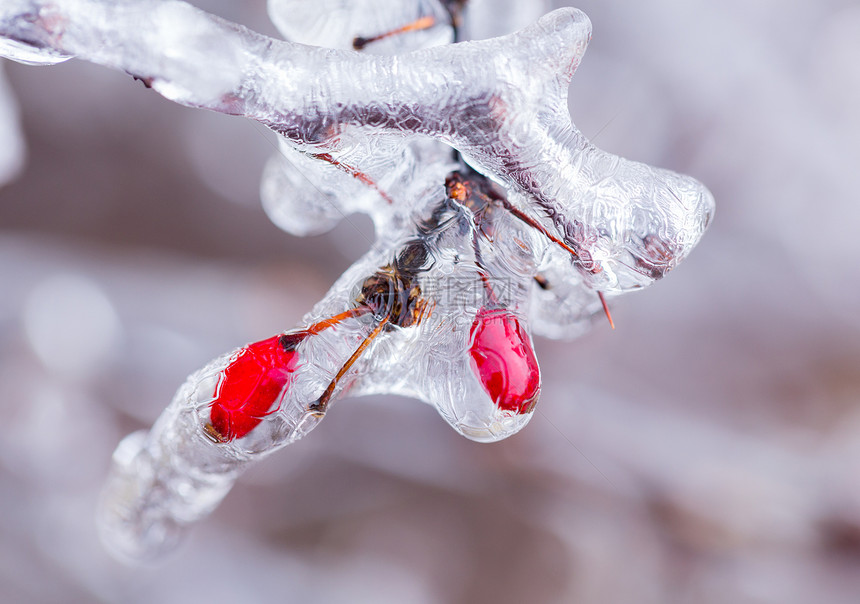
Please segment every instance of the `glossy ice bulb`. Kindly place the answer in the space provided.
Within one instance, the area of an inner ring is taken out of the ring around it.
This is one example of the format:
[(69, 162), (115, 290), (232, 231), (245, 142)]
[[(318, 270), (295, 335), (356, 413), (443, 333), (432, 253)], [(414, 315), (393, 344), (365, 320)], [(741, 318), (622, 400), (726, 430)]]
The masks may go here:
[(256, 427), (263, 419), (272, 412), (283, 392), (288, 386), (299, 361), (294, 342), (288, 336), (276, 336), (244, 347), (221, 373), (216, 389), (216, 396), (210, 411), (211, 433), (216, 439), (225, 441), (243, 437)]
[(531, 412), (538, 399), (540, 388), (540, 373), (530, 338), (517, 317), (505, 310), (494, 310), (480, 308), (471, 329), (470, 355), (472, 368), (490, 398), (500, 409), (522, 414)]

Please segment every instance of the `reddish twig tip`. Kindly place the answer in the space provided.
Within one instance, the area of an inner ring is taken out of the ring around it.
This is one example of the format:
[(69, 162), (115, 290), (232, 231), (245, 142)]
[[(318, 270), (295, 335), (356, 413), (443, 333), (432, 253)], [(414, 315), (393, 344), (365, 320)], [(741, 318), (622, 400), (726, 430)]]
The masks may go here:
[(614, 331), (615, 326), (608, 304), (602, 291), (597, 291), (600, 300), (605, 314), (609, 322), (610, 326)]

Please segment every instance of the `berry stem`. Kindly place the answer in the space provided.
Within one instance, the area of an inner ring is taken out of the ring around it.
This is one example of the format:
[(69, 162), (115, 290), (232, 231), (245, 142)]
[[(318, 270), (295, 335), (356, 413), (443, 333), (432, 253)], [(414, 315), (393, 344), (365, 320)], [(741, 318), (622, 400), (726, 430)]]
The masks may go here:
[(359, 36), (353, 40), (353, 48), (356, 50), (362, 50), (369, 44), (392, 36), (413, 31), (418, 31), (428, 29), (434, 25), (436, 21), (433, 16), (423, 16), (410, 23), (403, 26), (375, 36), (367, 38)]
[(318, 401), (310, 406), (310, 411), (318, 416), (322, 416), (326, 413), (327, 407), (338, 383), (355, 362), (359, 359), (366, 349), (379, 334), (388, 322), (389, 318), (387, 316), (382, 318), (375, 328), (368, 334), (355, 351), (340, 369), (334, 378), (320, 397)]
[(318, 334), (326, 329), (337, 325), (346, 319), (351, 318), (360, 317), (372, 311), (368, 306), (358, 306), (318, 322), (301, 331), (307, 335), (314, 335)]

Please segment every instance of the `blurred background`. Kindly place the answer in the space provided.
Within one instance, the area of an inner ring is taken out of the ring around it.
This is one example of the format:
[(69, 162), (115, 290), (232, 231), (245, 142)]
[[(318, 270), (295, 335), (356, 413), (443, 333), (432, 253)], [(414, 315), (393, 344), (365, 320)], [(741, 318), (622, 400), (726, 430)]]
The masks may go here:
[[(373, 238), (369, 219), (353, 215), (329, 234), (297, 240), (270, 224), (259, 205), (257, 183), (275, 138), (251, 122), (175, 106), (124, 75), (77, 61), (43, 69), (5, 63), (0, 93), (0, 261), (0, 590), (4, 602), (305, 602), (850, 603), (860, 594), (860, 202), (860, 7), (854, 0), (636, 2), (577, 1), (592, 20), (595, 35), (570, 91), (574, 121), (598, 146), (623, 156), (693, 175), (708, 185), (718, 201), (716, 220), (700, 246), (680, 268), (654, 288), (614, 301), (615, 332), (600, 321), (589, 335), (573, 342), (536, 341), (544, 382), (541, 404), (529, 427), (505, 442), (482, 446), (458, 437), (428, 406), (394, 396), (343, 400), (310, 437), (277, 453), (248, 473), (212, 516), (198, 525), (179, 552), (159, 565), (131, 568), (114, 561), (102, 549), (94, 531), (94, 508), (112, 451), (123, 434), (152, 424), (187, 374), (224, 351), (293, 326)], [(200, 0), (193, 3), (273, 36), (263, 1)]]

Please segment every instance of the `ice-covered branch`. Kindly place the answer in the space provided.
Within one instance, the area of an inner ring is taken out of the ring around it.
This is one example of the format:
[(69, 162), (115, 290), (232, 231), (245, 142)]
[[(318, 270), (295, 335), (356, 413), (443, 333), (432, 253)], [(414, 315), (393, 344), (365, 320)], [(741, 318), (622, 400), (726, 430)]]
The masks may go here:
[(459, 150), (477, 169), (532, 199), (535, 208), (520, 208), (546, 221), (576, 253), (576, 264), (590, 288), (611, 293), (644, 286), (668, 272), (693, 248), (709, 222), (714, 202), (705, 188), (689, 177), (618, 158), (594, 148), (572, 124), (567, 107), (567, 87), (590, 39), (591, 25), (585, 14), (575, 9), (559, 9), (518, 33), (495, 39), (431, 48), (393, 56), (366, 56), (356, 52), (318, 48), (268, 38), (174, 0), (111, 2), (96, 0), (7, 0), (0, 10), (0, 34), (15, 43), (4, 54), (31, 60), (41, 52), (46, 63), (69, 54), (131, 73), (168, 98), (182, 104), (251, 118), (266, 124), (299, 149), (316, 154), (345, 152), (351, 130), (360, 129), (363, 136), (422, 135), (440, 140)]
[[(249, 463), (302, 437), (317, 424), (332, 402), (347, 394), (395, 393), (430, 402), (456, 431), (477, 441), (496, 441), (517, 432), (530, 420), (540, 394), (540, 373), (529, 332), (558, 337), (579, 333), (609, 295), (648, 285), (674, 267), (699, 240), (710, 219), (714, 202), (705, 188), (692, 178), (618, 158), (594, 148), (570, 122), (566, 92), (591, 35), (590, 20), (575, 8), (554, 11), (519, 32), (494, 39), (427, 48), (400, 39), (389, 44), (398, 54), (379, 56), (273, 40), (174, 0), (6, 0), (0, 11), (0, 54), (25, 62), (49, 64), (75, 56), (127, 72), (176, 103), (255, 119), (281, 135), (282, 151), (267, 167), (261, 192), (275, 222), (298, 235), (322, 230), (348, 211), (367, 211), (376, 222), (378, 238), (373, 250), (353, 265), (297, 328), (245, 346), (219, 358), (190, 376), (151, 431), (131, 436), (118, 447), (101, 517), (107, 541), (125, 555), (150, 557), (168, 548), (184, 526), (210, 512)], [(362, 38), (362, 44), (437, 23), (438, 13), (454, 24), (453, 4), (434, 5), (437, 14)], [(290, 19), (303, 28), (290, 0), (269, 3), (281, 26)], [(339, 16), (340, 48), (365, 32), (351, 30), (348, 12)], [(387, 14), (381, 3), (373, 15)]]

